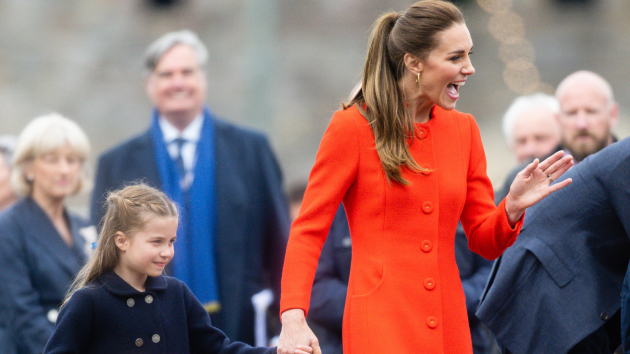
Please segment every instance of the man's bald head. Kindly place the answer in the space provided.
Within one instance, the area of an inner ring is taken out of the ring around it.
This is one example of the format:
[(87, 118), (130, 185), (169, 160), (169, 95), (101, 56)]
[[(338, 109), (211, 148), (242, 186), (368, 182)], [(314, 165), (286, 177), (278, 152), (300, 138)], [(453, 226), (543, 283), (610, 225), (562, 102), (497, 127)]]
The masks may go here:
[(562, 145), (570, 151), (576, 161), (580, 161), (589, 155), (601, 150), (613, 141), (611, 129), (617, 123), (618, 115), (618, 106), (614, 100), (612, 89), (609, 83), (598, 74), (588, 71), (578, 71), (565, 78), (559, 85), (556, 91), (556, 97), (560, 105), (560, 113), (558, 117), (562, 132)]

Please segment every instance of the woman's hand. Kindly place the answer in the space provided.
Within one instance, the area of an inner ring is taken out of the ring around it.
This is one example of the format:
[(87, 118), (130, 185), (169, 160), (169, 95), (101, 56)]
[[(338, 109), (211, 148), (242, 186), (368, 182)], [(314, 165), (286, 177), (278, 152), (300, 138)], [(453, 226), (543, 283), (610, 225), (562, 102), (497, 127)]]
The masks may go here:
[(514, 226), (522, 216), (526, 208), (535, 204), (553, 192), (558, 190), (566, 186), (572, 182), (570, 178), (555, 184), (549, 185), (556, 180), (574, 164), (572, 157), (570, 155), (564, 156), (564, 151), (559, 151), (540, 163), (538, 159), (536, 159), (524, 169), (518, 173), (510, 188), (510, 192), (506, 198), (505, 206), (509, 221), (511, 226)]
[(304, 312), (302, 309), (290, 309), (282, 313), (282, 328), (279, 339), (279, 343), (277, 351), (278, 354), (321, 354), (318, 340), (306, 323)]

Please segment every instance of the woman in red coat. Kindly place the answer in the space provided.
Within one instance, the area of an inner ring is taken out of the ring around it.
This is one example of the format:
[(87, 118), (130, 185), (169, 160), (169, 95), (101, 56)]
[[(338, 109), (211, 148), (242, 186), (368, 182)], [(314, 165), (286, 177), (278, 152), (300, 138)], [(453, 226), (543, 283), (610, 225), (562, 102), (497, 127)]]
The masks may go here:
[(344, 202), (352, 237), (353, 255), (343, 326), (344, 353), (356, 354), (423, 353), (472, 353), (464, 296), (454, 256), (454, 234), (460, 218), (468, 236), (470, 249), (489, 259), (496, 258), (516, 240), (525, 209), (571, 181), (549, 185), (572, 165), (572, 159), (560, 152), (541, 163), (536, 160), (521, 172), (511, 187), (510, 193), (498, 207), (494, 207), (492, 186), (486, 174), (486, 161), (478, 128), (472, 116), (454, 111), (460, 88), (474, 71), (470, 61), (472, 41), (460, 11), (447, 1), (430, 0), (416, 3), (403, 13), (385, 13), (373, 26), (361, 87), (342, 110), (335, 114), (322, 140), (309, 181), (299, 216), (293, 224), (287, 251), (282, 282), (281, 315), (283, 324), (279, 348), (281, 354), (294, 353), (302, 344), (318, 348), (317, 340), (305, 323), (317, 260), (339, 203)]

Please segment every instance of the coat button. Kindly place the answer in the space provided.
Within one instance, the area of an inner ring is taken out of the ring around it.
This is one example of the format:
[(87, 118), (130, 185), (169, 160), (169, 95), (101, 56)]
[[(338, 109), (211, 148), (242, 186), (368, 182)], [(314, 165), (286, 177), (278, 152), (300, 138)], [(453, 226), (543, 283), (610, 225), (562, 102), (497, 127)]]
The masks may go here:
[(51, 309), (47, 314), (47, 318), (50, 323), (55, 324), (59, 314), (59, 311), (56, 309)]
[(426, 176), (430, 175), (433, 171), (431, 170), (431, 166), (428, 164), (422, 164), (421, 167), (426, 170), (422, 171), (421, 170), (421, 174), (425, 176)]
[(153, 301), (153, 297), (151, 295), (147, 295), (145, 298), (145, 302), (148, 304), (151, 304)]
[(139, 339), (136, 339), (135, 344), (137, 347), (141, 347), (143, 344), (143, 340), (141, 338), (137, 338)]
[(427, 325), (428, 327), (433, 329), (437, 327), (438, 323), (437, 318), (433, 316), (431, 316), (427, 318)]
[(422, 204), (422, 211), (427, 214), (431, 213), (432, 212), (434, 208), (432, 203), (427, 201)]
[(427, 253), (431, 251), (432, 249), (432, 242), (428, 240), (424, 240), (421, 244), (421, 250)]
[(609, 319), (609, 315), (605, 312), (603, 312), (600, 314), (600, 318), (605, 321)]
[(417, 130), (417, 137), (420, 139), (424, 139), (428, 137), (428, 131), (427, 129), (423, 127), (419, 127)]
[(152, 341), (155, 343), (159, 343), (160, 339), (160, 336), (158, 334), (154, 334), (152, 337)]
[(436, 284), (434, 280), (435, 279), (430, 278), (426, 278), (424, 282), (424, 287), (428, 290), (432, 290), (434, 289)]
[(127, 306), (130, 307), (134, 307), (135, 303), (135, 300), (133, 298), (129, 298), (127, 301)]

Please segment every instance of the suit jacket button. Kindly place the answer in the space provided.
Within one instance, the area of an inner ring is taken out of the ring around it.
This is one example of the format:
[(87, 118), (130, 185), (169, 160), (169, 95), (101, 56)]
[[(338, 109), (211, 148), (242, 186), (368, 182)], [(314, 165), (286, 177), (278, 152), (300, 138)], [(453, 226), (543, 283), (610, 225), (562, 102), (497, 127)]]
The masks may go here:
[(609, 319), (609, 315), (605, 312), (603, 312), (600, 314), (600, 318), (605, 321)]
[(155, 343), (159, 343), (160, 339), (160, 336), (158, 334), (154, 334), (152, 337), (152, 341)]
[(145, 302), (148, 304), (151, 304), (153, 301), (153, 297), (151, 295), (147, 295), (145, 298)]
[(135, 303), (135, 300), (133, 298), (129, 298), (127, 301), (127, 306), (130, 307), (134, 307)]
[(424, 287), (428, 290), (432, 290), (434, 289), (436, 284), (435, 283), (434, 279), (430, 278), (426, 278), (424, 282)]
[(432, 203), (427, 201), (422, 204), (422, 211), (427, 214), (431, 213), (433, 211), (434, 207)]
[(139, 339), (136, 339), (135, 344), (137, 347), (141, 347), (143, 344), (143, 340), (141, 338), (137, 338)]
[(421, 250), (426, 253), (430, 252), (432, 249), (432, 242), (428, 240), (426, 240), (421, 243)]
[(427, 326), (432, 329), (434, 329), (437, 327), (438, 323), (437, 317), (431, 316), (427, 318)]

